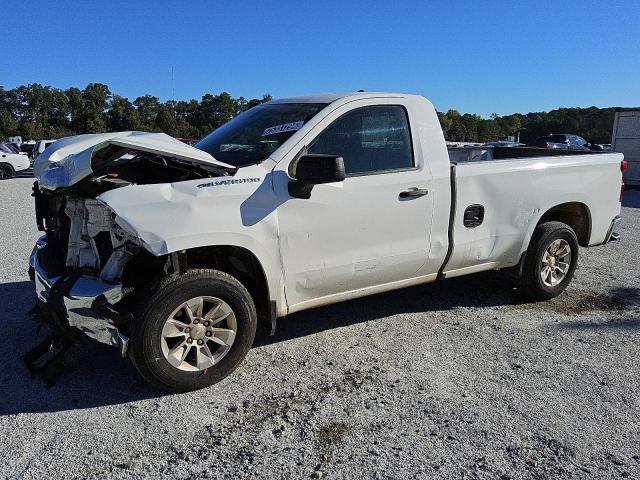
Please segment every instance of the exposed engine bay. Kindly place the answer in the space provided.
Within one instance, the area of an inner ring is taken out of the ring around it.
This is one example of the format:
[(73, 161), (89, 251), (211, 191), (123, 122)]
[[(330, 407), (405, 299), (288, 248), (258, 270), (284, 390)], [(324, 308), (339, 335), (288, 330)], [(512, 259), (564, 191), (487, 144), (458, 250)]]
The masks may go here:
[(164, 157), (156, 155), (143, 153), (133, 156), (127, 151), (119, 148), (114, 152), (109, 148), (93, 162), (98, 164), (94, 171), (94, 184), (103, 186), (107, 190), (119, 186), (130, 184), (145, 184), (172, 183), (191, 180), (229, 175), (228, 171), (216, 166), (205, 166), (194, 164), (190, 164), (184, 161)]
[(154, 257), (144, 250), (142, 242), (116, 222), (116, 216), (106, 204), (95, 198), (102, 193), (129, 185), (169, 183), (230, 175), (229, 171), (215, 165), (205, 166), (147, 153), (132, 154), (126, 149), (109, 146), (95, 156), (92, 163), (93, 174), (70, 187), (53, 190), (41, 188), (36, 181), (33, 188), (35, 200), (37, 224), (39, 230), (46, 232), (49, 254), (42, 257), (48, 259), (45, 268), (50, 275), (61, 275), (74, 271), (93, 275), (103, 282), (121, 282), (125, 266), (140, 252), (147, 262), (153, 262)]
[(37, 183), (33, 186), (36, 199), (36, 214), (39, 229), (46, 232), (47, 244), (47, 254), (40, 257), (42, 265), (50, 276), (61, 276), (76, 272), (91, 276), (104, 282), (112, 283), (121, 281), (124, 267), (142, 248), (136, 237), (125, 232), (114, 220), (114, 216), (108, 207), (96, 199), (58, 192), (39, 191)]

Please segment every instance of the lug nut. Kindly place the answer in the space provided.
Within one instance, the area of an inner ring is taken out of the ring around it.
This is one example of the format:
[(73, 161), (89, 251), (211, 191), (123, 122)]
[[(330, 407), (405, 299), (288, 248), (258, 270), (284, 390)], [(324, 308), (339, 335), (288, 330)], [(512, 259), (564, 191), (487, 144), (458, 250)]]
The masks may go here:
[(204, 343), (202, 339), (199, 339), (197, 342), (198, 345), (202, 345)]
[(193, 322), (194, 324), (198, 324), (199, 322), (199, 320), (198, 319), (194, 319)]
[(208, 327), (210, 325), (209, 321), (206, 321), (202, 324), (206, 327)]
[(212, 332), (211, 331), (207, 331), (206, 334), (207, 337), (211, 337), (212, 336)]
[(185, 333), (189, 333), (191, 329), (189, 328), (191, 327), (186, 327), (184, 330)]
[(192, 338), (189, 337), (187, 340), (188, 343), (192, 343)]

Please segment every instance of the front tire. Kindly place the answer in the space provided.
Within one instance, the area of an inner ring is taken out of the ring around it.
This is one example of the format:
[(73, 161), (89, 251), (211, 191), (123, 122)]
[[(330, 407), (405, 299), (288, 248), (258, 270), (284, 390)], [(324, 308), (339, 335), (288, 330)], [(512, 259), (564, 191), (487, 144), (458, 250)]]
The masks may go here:
[(565, 289), (572, 279), (577, 264), (579, 247), (576, 235), (571, 227), (561, 222), (548, 222), (538, 226), (534, 233), (527, 251), (523, 273), (519, 283), (519, 290), (527, 297), (533, 300), (547, 300), (557, 296)]
[(150, 289), (151, 295), (139, 301), (131, 334), (129, 353), (132, 362), (143, 378), (157, 388), (170, 392), (185, 392), (204, 388), (220, 381), (234, 371), (247, 354), (254, 340), (256, 331), (256, 312), (254, 302), (245, 287), (233, 277), (223, 272), (207, 269), (192, 269), (181, 275), (175, 274), (164, 278)]

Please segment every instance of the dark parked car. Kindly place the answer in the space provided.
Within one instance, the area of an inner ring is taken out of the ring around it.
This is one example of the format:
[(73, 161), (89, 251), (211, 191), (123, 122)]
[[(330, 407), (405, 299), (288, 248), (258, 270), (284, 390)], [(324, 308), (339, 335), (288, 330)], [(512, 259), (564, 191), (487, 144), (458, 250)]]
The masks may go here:
[(584, 138), (574, 134), (551, 134), (537, 138), (535, 142), (535, 146), (550, 148), (555, 148), (577, 150), (589, 150), (588, 143)]
[(31, 157), (35, 144), (31, 143), (30, 144), (24, 143), (20, 146), (20, 150), (25, 153), (27, 153), (29, 157)]

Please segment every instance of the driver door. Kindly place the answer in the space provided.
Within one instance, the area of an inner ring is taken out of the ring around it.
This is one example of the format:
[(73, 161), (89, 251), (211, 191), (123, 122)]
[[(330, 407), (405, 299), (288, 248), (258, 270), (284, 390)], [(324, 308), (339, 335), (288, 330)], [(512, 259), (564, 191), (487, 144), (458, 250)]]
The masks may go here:
[[(417, 154), (409, 123), (409, 110), (397, 99), (352, 102), (321, 122), (294, 150), (288, 160), (284, 160), (276, 167), (286, 171), (289, 162), (302, 150), (311, 153), (343, 156), (347, 178), (342, 182), (314, 185), (310, 199), (290, 198), (278, 207), (280, 251), (284, 270), (285, 293), (290, 312), (338, 300), (342, 297), (356, 296), (358, 291), (413, 278), (425, 263), (430, 249), (429, 239), (433, 202), (429, 192), (432, 180)], [(287, 175), (274, 175), (282, 181), (276, 187), (281, 193), (287, 190)]]

